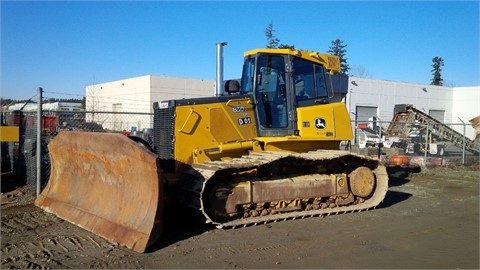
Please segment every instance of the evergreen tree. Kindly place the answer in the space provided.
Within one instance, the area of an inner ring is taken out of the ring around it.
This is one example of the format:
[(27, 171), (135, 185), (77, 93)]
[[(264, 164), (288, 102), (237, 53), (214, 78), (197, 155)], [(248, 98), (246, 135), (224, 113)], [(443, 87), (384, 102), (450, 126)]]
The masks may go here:
[(277, 48), (278, 44), (279, 44), (279, 40), (274, 34), (273, 23), (269, 23), (268, 27), (265, 30), (265, 34), (267, 38), (267, 48)]
[(347, 63), (348, 58), (345, 58), (346, 54), (346, 50), (345, 47), (348, 46), (344, 44), (342, 40), (338, 39), (336, 39), (331, 42), (331, 46), (329, 49), (328, 53), (338, 56), (340, 58), (340, 62), (341, 70), (337, 73), (341, 74), (348, 75), (348, 71), (351, 69)]
[(295, 48), (295, 46), (293, 45), (283, 44), (283, 43), (279, 45), (278, 48), (285, 49), (290, 49), (294, 50)]
[(432, 65), (433, 69), (431, 71), (433, 76), (432, 80), (430, 84), (433, 85), (437, 85), (442, 86), (443, 84), (443, 80), (441, 76), (442, 66), (444, 66), (444, 60), (440, 57), (435, 57), (432, 59), (433, 63)]
[(278, 44), (281, 42), (280, 41), (274, 34), (273, 24), (271, 22), (265, 30), (265, 34), (267, 38), (267, 48), (275, 48), (286, 49), (290, 49), (294, 50), (295, 49), (295, 45), (283, 44), (284, 43)]

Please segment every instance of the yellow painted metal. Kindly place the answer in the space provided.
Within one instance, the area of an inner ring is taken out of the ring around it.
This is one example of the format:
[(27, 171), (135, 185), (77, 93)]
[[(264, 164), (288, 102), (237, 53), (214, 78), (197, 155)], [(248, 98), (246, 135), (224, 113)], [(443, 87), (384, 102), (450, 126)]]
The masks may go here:
[(186, 119), (181, 127), (178, 131), (183, 133), (190, 134), (193, 132), (194, 132), (195, 127), (200, 120), (201, 116), (197, 112), (192, 109), (190, 109), (190, 111)]
[[(262, 141), (262, 145), (253, 143), (253, 151), (286, 151), (298, 153), (323, 149), (327, 149), (338, 150), (340, 141), (352, 140), (353, 134), (351, 127), (349, 115), (344, 103), (332, 103), (313, 106), (297, 108), (297, 129), (300, 131), (298, 135), (279, 137), (267, 137), (255, 138), (259, 141)], [(318, 128), (316, 125), (318, 120), (324, 122), (324, 128)]]
[(339, 149), (339, 141), (321, 141), (305, 140), (300, 138), (296, 138), (292, 136), (287, 136), (280, 139), (275, 140), (275, 137), (262, 137), (262, 148), (259, 143), (257, 146), (254, 142), (253, 151), (283, 151), (295, 153), (300, 153), (322, 149), (330, 150), (334, 149), (335, 150)]
[(221, 153), (224, 153), (237, 152), (241, 150), (247, 150), (252, 149), (252, 144), (254, 143), (250, 140), (246, 141), (242, 141), (227, 143), (223, 143), (219, 145), (219, 149)]
[[(326, 141), (330, 141), (334, 140), (338, 141), (351, 140), (353, 137), (352, 129), (350, 124), (350, 118), (344, 103), (333, 103), (329, 104), (307, 107), (302, 107), (297, 109), (298, 123), (298, 128), (300, 132), (300, 136), (303, 139), (310, 139)], [(316, 121), (324, 121), (319, 124)], [(320, 127), (316, 126), (320, 124)]]
[(283, 55), (290, 55), (302, 58), (306, 60), (314, 62), (323, 66), (331, 72), (335, 72), (340, 70), (341, 66), (340, 65), (340, 60), (338, 56), (315, 52), (304, 51), (291, 49), (285, 48), (287, 49), (269, 48), (258, 48), (260, 49), (255, 49), (245, 52), (243, 56), (249, 56), (254, 55), (259, 53), (263, 53)]
[(0, 126), (0, 141), (3, 142), (18, 142), (19, 140), (19, 127), (17, 126)]
[[(175, 134), (175, 158), (180, 165), (187, 164), (199, 163), (211, 160), (223, 160), (247, 154), (249, 150), (258, 151), (264, 150), (300, 152), (321, 149), (338, 149), (338, 142), (345, 140), (351, 140), (352, 136), (351, 126), (344, 123), (351, 123), (344, 103), (325, 104), (297, 109), (298, 120), (297, 125), (299, 136), (271, 137), (256, 138), (256, 124), (254, 112), (254, 107), (249, 98), (231, 99), (225, 103), (214, 103), (179, 106), (176, 109), (175, 126), (180, 127)], [(265, 53), (283, 55), (290, 55), (308, 60), (321, 65), (330, 71), (340, 71), (340, 62), (337, 56), (314, 52), (286, 49), (276, 49), (262, 48), (245, 52), (245, 56), (254, 55), (260, 53)], [(328, 125), (323, 129), (316, 128), (315, 123), (321, 117)], [(261, 145), (256, 141), (263, 141)]]
[[(233, 145), (229, 143), (252, 140), (256, 135), (256, 123), (252, 104), (249, 98), (235, 98), (223, 103), (212, 103), (193, 105), (177, 106), (176, 111), (175, 126), (182, 127), (176, 132), (174, 140), (176, 144), (175, 149), (175, 159), (181, 164), (190, 164), (203, 162), (214, 159), (226, 159), (240, 156), (246, 153), (245, 145), (250, 143), (246, 143)], [(219, 154), (222, 144), (228, 153)], [(218, 148), (217, 152), (211, 149)], [(234, 147), (239, 147), (236, 151)]]
[[(175, 141), (182, 144), (175, 147), (177, 160), (187, 164), (198, 163), (216, 159), (227, 159), (247, 153), (250, 149), (254, 151), (288, 151), (297, 153), (321, 149), (339, 149), (339, 142), (353, 139), (349, 115), (344, 103), (335, 103), (297, 108), (297, 127), (299, 135), (279, 137), (266, 137), (256, 138), (256, 131), (253, 107), (248, 99), (236, 99), (223, 104), (219, 103), (192, 105), (192, 106), (177, 107), (176, 125), (181, 126), (183, 131), (185, 126), (193, 127), (188, 128), (188, 132), (178, 132), (175, 137)], [(317, 128), (316, 123), (320, 118), (325, 124), (325, 128)], [(250, 119), (251, 123), (242, 125), (238, 124), (241, 119)], [(193, 122), (193, 115), (198, 115)], [(255, 142), (262, 141), (262, 145)], [(193, 154), (190, 150), (194, 149)], [(208, 154), (205, 150), (209, 150)]]

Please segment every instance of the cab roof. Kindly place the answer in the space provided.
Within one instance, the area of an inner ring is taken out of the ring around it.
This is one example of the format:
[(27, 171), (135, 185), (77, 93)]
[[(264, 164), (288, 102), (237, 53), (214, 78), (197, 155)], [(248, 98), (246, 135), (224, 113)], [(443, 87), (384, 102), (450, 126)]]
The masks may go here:
[(340, 71), (340, 60), (338, 56), (316, 52), (299, 50), (286, 48), (259, 48), (247, 51), (244, 54), (245, 57), (250, 56), (257, 54), (269, 54), (286, 55), (290, 55), (304, 59), (321, 65), (331, 72)]

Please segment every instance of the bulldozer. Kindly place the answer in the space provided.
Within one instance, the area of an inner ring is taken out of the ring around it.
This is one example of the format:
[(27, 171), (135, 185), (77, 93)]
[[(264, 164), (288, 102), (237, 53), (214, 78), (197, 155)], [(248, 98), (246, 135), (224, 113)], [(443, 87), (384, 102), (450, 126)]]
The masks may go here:
[(291, 219), (362, 211), (375, 208), (384, 200), (388, 187), (388, 176), (385, 168), (377, 159), (356, 154), (341, 148), (340, 144), (352, 140), (352, 127), (345, 103), (332, 100), (332, 75), (340, 70), (339, 56), (293, 49), (261, 48), (245, 52), (241, 80), (227, 80), (219, 96), (160, 101), (153, 104), (153, 126), (150, 132), (127, 136), (115, 133), (94, 133), (62, 130), (48, 145), (51, 162), (50, 180), (34, 203), (39, 207), (85, 229), (137, 252), (143, 252), (162, 235), (164, 208), (169, 205), (179, 205), (196, 213), (205, 222), (220, 228), (233, 228)]

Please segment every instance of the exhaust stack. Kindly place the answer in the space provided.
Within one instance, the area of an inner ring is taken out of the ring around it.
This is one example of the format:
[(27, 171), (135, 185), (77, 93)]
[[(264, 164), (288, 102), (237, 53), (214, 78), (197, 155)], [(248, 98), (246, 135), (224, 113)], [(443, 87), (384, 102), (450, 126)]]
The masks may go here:
[(221, 43), (216, 43), (216, 61), (217, 59), (216, 66), (216, 79), (215, 92), (215, 96), (220, 96), (224, 94), (223, 75), (223, 46), (227, 45), (227, 42), (219, 42)]

